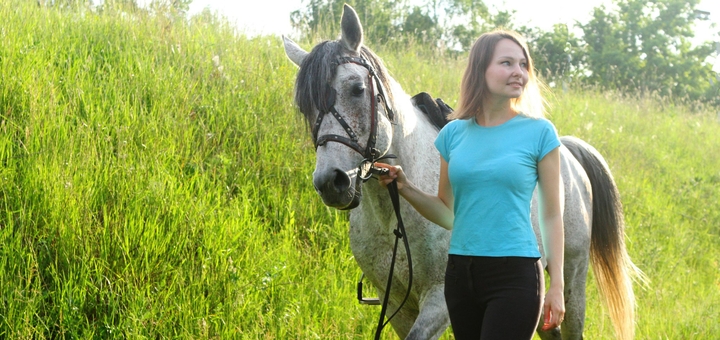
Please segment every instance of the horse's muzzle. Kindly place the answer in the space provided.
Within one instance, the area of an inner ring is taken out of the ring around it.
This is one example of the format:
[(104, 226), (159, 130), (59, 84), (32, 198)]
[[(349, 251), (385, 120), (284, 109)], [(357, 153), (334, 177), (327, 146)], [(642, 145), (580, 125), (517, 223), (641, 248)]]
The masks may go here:
[(339, 169), (335, 169), (324, 174), (314, 173), (313, 183), (317, 192), (321, 197), (325, 205), (342, 210), (347, 210), (352, 209), (358, 206), (362, 197), (357, 174), (351, 176), (346, 172)]

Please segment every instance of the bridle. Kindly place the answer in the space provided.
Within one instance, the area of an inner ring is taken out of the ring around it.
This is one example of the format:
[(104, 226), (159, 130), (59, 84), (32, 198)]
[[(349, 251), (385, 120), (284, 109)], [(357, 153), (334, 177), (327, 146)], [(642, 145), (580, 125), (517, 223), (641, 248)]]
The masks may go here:
[[(345, 64), (352, 63), (362, 66), (368, 70), (368, 81), (371, 93), (370, 133), (364, 149), (358, 142), (358, 136), (338, 112), (335, 107), (337, 92), (328, 84), (328, 95), (325, 99), (324, 108), (319, 108), (319, 113), (312, 128), (312, 135), (316, 149), (331, 141), (346, 145), (364, 157), (358, 167), (358, 178), (363, 181), (367, 181), (375, 173), (383, 171), (373, 165), (376, 161), (386, 158), (394, 158), (395, 156), (382, 154), (376, 147), (379, 103), (384, 107), (387, 117), (391, 122), (395, 124), (395, 114), (387, 99), (384, 88), (372, 65), (365, 58), (351, 57), (338, 57), (335, 67)], [(319, 130), (323, 120), (329, 112), (345, 130), (347, 137), (335, 134), (327, 134), (318, 136)], [(375, 91), (377, 82), (377, 94)]]
[[(376, 147), (377, 137), (378, 109), (377, 104), (383, 104), (387, 117), (391, 123), (395, 123), (395, 114), (388, 102), (383, 85), (371, 64), (365, 58), (351, 57), (338, 57), (335, 67), (345, 64), (352, 63), (362, 66), (368, 70), (368, 81), (371, 93), (370, 133), (364, 149), (358, 142), (358, 136), (335, 108), (335, 104), (337, 92), (328, 84), (328, 95), (325, 99), (324, 108), (319, 108), (319, 113), (312, 128), (312, 135), (316, 150), (321, 146), (329, 142), (335, 142), (344, 144), (364, 157), (357, 169), (357, 185), (372, 178), (373, 174), (378, 175), (387, 173), (387, 169), (375, 166), (375, 162), (387, 158), (396, 158), (396, 156), (383, 154)], [(399, 311), (407, 300), (411, 291), (413, 275), (412, 262), (408, 240), (400, 212), (399, 195), (396, 180), (387, 185), (397, 220), (397, 227), (393, 232), (395, 236), (395, 243), (382, 306), (377, 328), (375, 334), (375, 339), (379, 340), (382, 330)], [(405, 297), (393, 314), (385, 320), (392, 283), (392, 279), (397, 253), (398, 242), (402, 237), (408, 263), (408, 283)], [(318, 135), (320, 127), (324, 118), (329, 112), (344, 129), (348, 137), (332, 134)], [(361, 304), (365, 302), (362, 296), (362, 277), (358, 285), (358, 298)], [(377, 83), (377, 94), (375, 91)]]

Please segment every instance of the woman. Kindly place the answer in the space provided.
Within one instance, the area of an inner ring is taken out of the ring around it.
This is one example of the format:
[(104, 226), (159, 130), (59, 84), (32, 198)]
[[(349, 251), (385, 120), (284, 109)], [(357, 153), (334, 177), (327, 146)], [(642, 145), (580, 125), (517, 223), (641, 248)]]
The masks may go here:
[[(437, 195), (428, 194), (418, 189), (404, 174), (401, 167), (377, 163), (391, 171), (379, 179), (383, 186), (396, 179), (400, 194), (426, 218), (442, 227), (452, 230), (445, 281), (445, 296), (455, 339), (531, 339), (543, 311), (545, 315), (543, 329), (548, 330), (559, 326), (564, 316), (563, 244), (564, 240), (562, 216), (559, 141), (555, 127), (544, 117), (544, 105), (525, 40), (515, 32), (499, 30), (484, 34), (474, 43), (462, 82), (458, 108), (449, 118), (454, 119), (440, 131), (435, 144), (441, 155), (440, 176)], [(539, 189), (539, 203), (541, 234), (546, 255), (550, 284), (543, 303), (544, 281), (537, 241), (530, 222), (530, 202), (535, 186)]]

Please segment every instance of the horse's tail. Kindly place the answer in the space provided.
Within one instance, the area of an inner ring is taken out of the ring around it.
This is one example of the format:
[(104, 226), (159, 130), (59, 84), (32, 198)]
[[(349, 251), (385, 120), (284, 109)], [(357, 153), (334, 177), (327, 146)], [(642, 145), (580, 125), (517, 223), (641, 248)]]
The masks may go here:
[(635, 301), (632, 284), (632, 278), (639, 278), (644, 281), (644, 275), (632, 262), (626, 250), (624, 238), (624, 218), (618, 190), (607, 163), (597, 150), (586, 142), (574, 137), (565, 136), (561, 138), (562, 144), (569, 150), (582, 166), (587, 174), (592, 188), (592, 200), (593, 204), (592, 217), (590, 257), (595, 278), (604, 301), (614, 325), (616, 333), (618, 339), (633, 339), (634, 333)]

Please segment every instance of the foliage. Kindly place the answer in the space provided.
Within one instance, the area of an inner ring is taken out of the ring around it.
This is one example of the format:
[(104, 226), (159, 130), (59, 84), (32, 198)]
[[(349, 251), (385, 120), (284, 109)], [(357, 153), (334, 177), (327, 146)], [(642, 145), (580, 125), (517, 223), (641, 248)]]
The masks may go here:
[[(616, 0), (614, 11), (602, 6), (594, 8), (592, 17), (588, 23), (577, 23), (583, 34), (577, 37), (566, 25), (554, 25), (550, 31), (516, 25), (512, 20), (515, 11), (491, 10), (483, 0), (428, 0), (421, 6), (408, 6), (405, 1), (374, 0), (370, 1), (356, 1), (355, 5), (365, 27), (368, 40), (380, 45), (399, 44), (406, 46), (418, 43), (455, 54), (457, 50), (467, 51), (480, 34), (496, 28), (516, 29), (527, 37), (538, 71), (549, 82), (562, 83), (566, 86), (571, 83), (596, 85), (606, 89), (619, 89), (626, 92), (640, 92), (687, 102), (702, 102), (720, 107), (720, 77), (706, 60), (715, 52), (711, 41), (699, 46), (692, 46), (689, 39), (693, 37), (694, 10), (699, 0)], [(336, 34), (344, 0), (309, 0), (308, 8), (292, 13), (293, 24), (306, 38), (331, 37)]]
[[(402, 14), (405, 8), (402, 1), (371, 0), (367, 1), (363, 0), (352, 1), (336, 0), (308, 0), (306, 9), (294, 11), (291, 15), (292, 25), (303, 34), (305, 39), (313, 39), (317, 37), (335, 36), (340, 30), (340, 21), (344, 4), (349, 4), (355, 9), (363, 23), (367, 23), (365, 27), (372, 27), (372, 30), (367, 30), (366, 35), (367, 39), (381, 43), (385, 43), (397, 37), (395, 30), (402, 27)], [(422, 28), (422, 22), (417, 25)]]
[(442, 39), (442, 31), (438, 24), (437, 18), (429, 15), (419, 6), (413, 6), (410, 12), (404, 20), (401, 26), (402, 30), (407, 38), (417, 43), (434, 45), (434, 44)]
[(449, 46), (451, 48), (459, 48), (464, 51), (469, 50), (474, 41), (483, 33), (496, 28), (500, 28), (513, 29), (513, 24), (511, 19), (514, 11), (500, 10), (494, 15), (482, 0), (446, 0), (446, 15), (453, 18), (446, 29), (449, 33), (448, 36), (455, 43)]
[(694, 9), (699, 0), (617, 0), (617, 11), (609, 12), (603, 7), (596, 8), (590, 21), (586, 24), (579, 26), (583, 29), (587, 55), (584, 62), (589, 73), (587, 81), (602, 87), (634, 92), (653, 93), (682, 100), (691, 101), (703, 100), (720, 105), (720, 85), (713, 81), (716, 75), (706, 60), (714, 51), (711, 41), (695, 48), (691, 46), (689, 39), (693, 37), (692, 26), (694, 18)]
[(543, 31), (539, 29), (529, 29), (522, 33), (528, 38), (529, 46), (536, 68), (544, 78), (551, 81), (556, 80), (566, 82), (572, 82), (583, 77), (583, 66), (584, 54), (582, 46), (582, 40), (574, 35), (565, 24), (556, 24), (551, 31)]
[[(343, 5), (347, 3), (356, 10), (364, 27), (367, 40), (380, 44), (397, 43), (408, 45), (419, 43), (436, 48), (451, 50), (457, 49), (466, 50), (482, 32), (498, 27), (511, 27), (512, 12), (500, 11), (496, 14), (492, 14), (482, 0), (429, 0), (421, 5), (409, 5), (407, 0), (392, 1), (388, 0), (358, 0), (354, 1), (336, 0), (307, 0), (307, 8), (291, 13), (292, 26), (302, 34), (302, 39), (312, 40), (321, 37), (334, 36), (338, 32)], [(448, 21), (449, 16), (452, 20)]]

